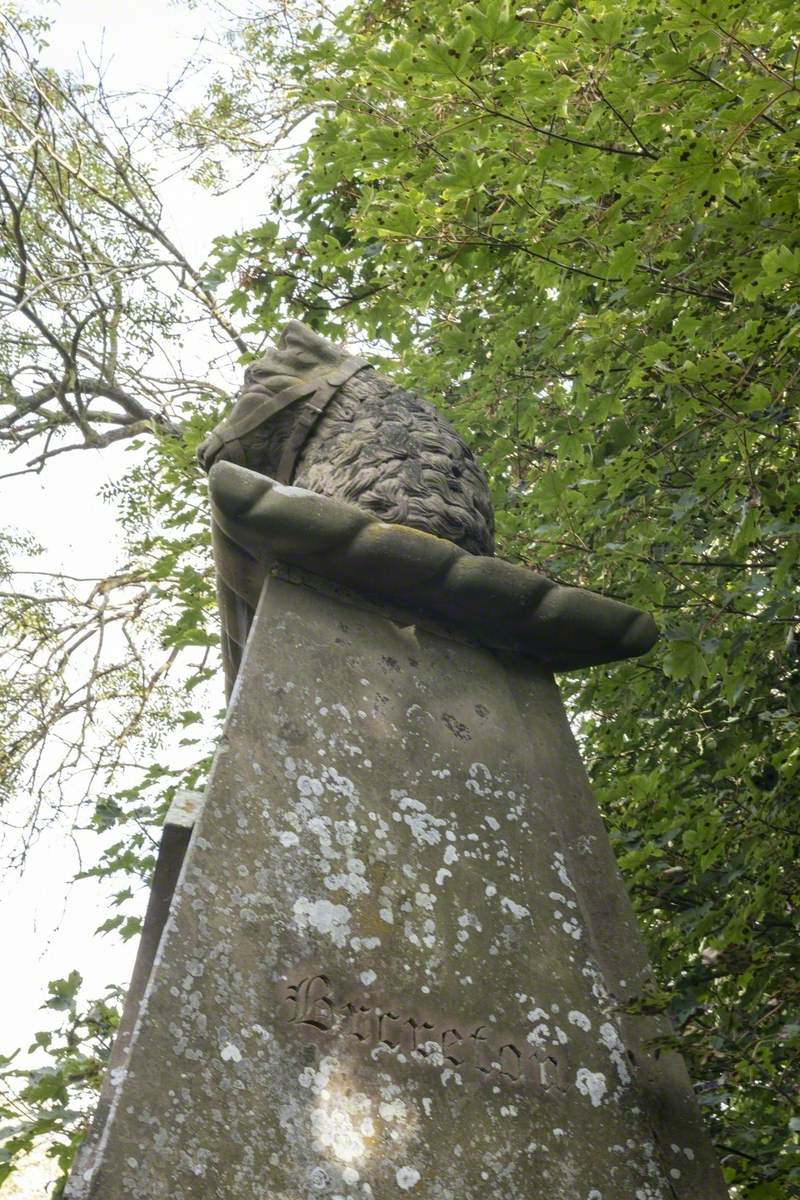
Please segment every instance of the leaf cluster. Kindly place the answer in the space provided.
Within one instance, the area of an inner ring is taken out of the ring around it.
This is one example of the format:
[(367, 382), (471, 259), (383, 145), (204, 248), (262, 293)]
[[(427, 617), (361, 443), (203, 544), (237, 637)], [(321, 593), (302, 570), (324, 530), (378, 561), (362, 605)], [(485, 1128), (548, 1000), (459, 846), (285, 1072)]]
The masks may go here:
[(91, 1104), (99, 1092), (114, 1037), (119, 1023), (121, 990), (110, 987), (103, 998), (84, 1006), (79, 1003), (80, 974), (74, 970), (67, 978), (51, 981), (44, 1007), (51, 1015), (60, 1014), (60, 1025), (37, 1034), (29, 1050), (29, 1055), (46, 1056), (46, 1062), (26, 1067), (14, 1066), (14, 1057), (0, 1057), (0, 1127), (0, 1186), (13, 1172), (16, 1160), (44, 1141), (47, 1145), (47, 1156), (55, 1160), (63, 1178), (69, 1170), (78, 1146), (85, 1135), (91, 1115)]

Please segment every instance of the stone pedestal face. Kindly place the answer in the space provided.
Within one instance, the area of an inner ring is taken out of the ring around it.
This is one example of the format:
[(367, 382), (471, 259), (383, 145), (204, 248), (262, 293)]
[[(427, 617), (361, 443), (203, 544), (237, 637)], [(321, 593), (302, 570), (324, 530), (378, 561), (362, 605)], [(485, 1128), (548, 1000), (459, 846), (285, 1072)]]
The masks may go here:
[(654, 1028), (618, 1014), (619, 1003), (638, 993), (646, 967), (631, 914), (549, 673), (288, 580), (271, 578), (262, 597), (201, 817), (173, 904), (125, 1069), (118, 1071), (109, 1119), (67, 1194), (99, 1200), (288, 1200), (422, 1197), (432, 1200), (712, 1200), (725, 1195), (681, 1065), (672, 1055), (653, 1062), (640, 1043)]

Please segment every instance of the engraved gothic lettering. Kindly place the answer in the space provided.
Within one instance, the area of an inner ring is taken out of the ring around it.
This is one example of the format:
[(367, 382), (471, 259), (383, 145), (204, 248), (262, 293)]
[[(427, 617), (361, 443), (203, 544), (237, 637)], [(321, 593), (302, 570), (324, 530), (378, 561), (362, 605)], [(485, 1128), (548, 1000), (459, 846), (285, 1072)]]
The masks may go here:
[(424, 1049), (424, 1044), (429, 1040), (427, 1036), (428, 1032), (434, 1030), (434, 1025), (426, 1021), (419, 1022), (412, 1017), (408, 1019), (405, 1023), (409, 1030), (410, 1034), (410, 1043), (409, 1048), (412, 1053), (417, 1052), (423, 1057), (427, 1057), (427, 1053)]
[(391, 1039), (387, 1033), (387, 1026), (391, 1023), (397, 1023), (400, 1019), (395, 1013), (389, 1012), (379, 1014), (378, 1023), (378, 1038), (381, 1044), (387, 1045), (390, 1049), (395, 1049), (400, 1045), (399, 1041)]
[(446, 1061), (456, 1066), (461, 1066), (464, 1060), (447, 1052), (462, 1043), (463, 1039), (459, 1031), (454, 1028), (442, 1030), (441, 1039), (441, 1044), (442, 1052)]
[(499, 1074), (507, 1078), (513, 1082), (517, 1082), (521, 1076), (521, 1068), (522, 1058), (518, 1049), (512, 1043), (506, 1043), (499, 1048), (498, 1055), (498, 1068)]
[(287, 999), (293, 1006), (293, 1013), (289, 1019), (290, 1023), (306, 1024), (325, 1032), (333, 1028), (334, 1003), (327, 993), (330, 986), (330, 980), (321, 974), (301, 980), (297, 985), (289, 985), (287, 992)]
[(350, 1027), (349, 1031), (354, 1038), (360, 1042), (372, 1040), (372, 1032), (374, 1012), (370, 1007), (348, 1003), (340, 1009), (350, 1021)]
[(570, 1075), (566, 1046), (533, 1046), (523, 1055), (514, 1042), (506, 1041), (497, 1046), (498, 1034), (490, 1025), (480, 1024), (465, 1037), (455, 1025), (435, 1024), (431, 1021), (351, 1001), (340, 1003), (336, 1002), (330, 978), (322, 974), (303, 977), (299, 982), (287, 984), (286, 997), (290, 1007), (289, 1025), (306, 1027), (325, 1034), (340, 1032), (365, 1045), (381, 1045), (393, 1050), (405, 1049), (418, 1061), (430, 1061), (432, 1065), (448, 1064), (476, 1072), (476, 1078), (494, 1076), (511, 1084), (528, 1084), (546, 1095), (568, 1090)]
[(559, 1064), (552, 1051), (542, 1046), (536, 1046), (530, 1058), (537, 1064), (531, 1072), (533, 1078), (546, 1093), (551, 1091), (554, 1087), (558, 1086), (560, 1090), (567, 1090), (559, 1081)]
[(483, 1032), (488, 1026), (481, 1025), (477, 1027), (475, 1031), (469, 1035), (469, 1040), (475, 1042), (473, 1066), (483, 1074), (487, 1075), (491, 1074), (494, 1068), (488, 1058), (487, 1053), (487, 1049), (488, 1040)]

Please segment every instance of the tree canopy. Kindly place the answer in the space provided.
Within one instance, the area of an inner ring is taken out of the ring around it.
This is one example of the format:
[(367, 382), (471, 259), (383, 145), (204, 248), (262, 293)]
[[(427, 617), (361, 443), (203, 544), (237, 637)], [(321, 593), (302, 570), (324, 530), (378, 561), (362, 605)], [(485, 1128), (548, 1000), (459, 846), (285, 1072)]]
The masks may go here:
[[(194, 446), (220, 412), (219, 388), (172, 379), (167, 389), (141, 390), (134, 367), (139, 339), (173, 327), (163, 296), (185, 297), (244, 359), (289, 316), (372, 347), (395, 377), (435, 400), (466, 435), (490, 473), (502, 554), (568, 583), (587, 586), (654, 612), (663, 635), (647, 659), (562, 678), (606, 821), (648, 939), (658, 981), (639, 1003), (671, 1014), (734, 1195), (761, 1200), (800, 1194), (796, 1106), (800, 958), (797, 939), (800, 653), (798, 649), (800, 236), (797, 223), (800, 12), (780, 0), (588, 0), (546, 3), (357, 0), (343, 11), (259, 12), (229, 29), (240, 66), (229, 78), (221, 70), (205, 105), (171, 119), (171, 135), (194, 152), (197, 177), (219, 183), (232, 161), (265, 173), (265, 219), (247, 231), (221, 231), (211, 263), (195, 269), (140, 214), (146, 168), (103, 152), (83, 96), (46, 104), (84, 130), (91, 172), (13, 116), (30, 150), (13, 158), (29, 174), (6, 187), (2, 255), (13, 276), (8, 300), (30, 322), (24, 347), (4, 352), (5, 428), (13, 442), (77, 432), (87, 445), (106, 427), (152, 438), (119, 493), (130, 519), (132, 571), (170, 613), (158, 635), (168, 653), (211, 645), (213, 610)], [(67, 193), (76, 210), (111, 222), (94, 233), (93, 275), (71, 270), (69, 293), (50, 265), (63, 252), (50, 244)], [(154, 299), (120, 289), (118, 238), (137, 235), (169, 264), (177, 290), (145, 272)], [(99, 788), (97, 821), (125, 822), (151, 786), (163, 798), (176, 781), (156, 765), (140, 785), (118, 796)], [(34, 622), (24, 604), (20, 643), (33, 638), (45, 653), (56, 632)], [(83, 384), (105, 379), (112, 367), (129, 398)], [(48, 383), (29, 339), (49, 345)], [(118, 851), (131, 869), (143, 858), (122, 840)], [(18, 379), (23, 361), (34, 377), (23, 395)], [(99, 413), (99, 398), (116, 404), (113, 421)], [(9, 754), (13, 784), (25, 756)], [(275, 138), (264, 137), (265, 113), (272, 115)], [(210, 667), (202, 654), (188, 683)], [(32, 283), (24, 261), (43, 262)]]

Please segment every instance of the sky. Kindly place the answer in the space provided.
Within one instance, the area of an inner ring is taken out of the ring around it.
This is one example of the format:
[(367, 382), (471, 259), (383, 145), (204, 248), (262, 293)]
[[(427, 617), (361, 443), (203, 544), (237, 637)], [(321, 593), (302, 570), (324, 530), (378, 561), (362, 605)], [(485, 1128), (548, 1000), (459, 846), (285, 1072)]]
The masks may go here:
[[(77, 968), (85, 978), (85, 996), (99, 995), (107, 983), (128, 981), (136, 945), (92, 934), (108, 913), (109, 885), (90, 880), (69, 884), (79, 862), (68, 826), (61, 822), (36, 844), (23, 874), (4, 878), (0, 898), (0, 927), (6, 964), (13, 963), (12, 984), (0, 990), (0, 1054), (28, 1044), (34, 1032), (48, 1024), (39, 1010), (49, 981)], [(199, 37), (215, 33), (210, 8), (201, 1), (194, 9), (158, 0), (64, 0), (38, 7), (55, 20), (44, 61), (56, 68), (79, 72), (81, 64), (102, 61), (109, 91), (148, 90), (158, 94), (176, 77)], [(45, 548), (45, 556), (36, 561), (39, 568), (93, 577), (112, 572), (119, 558), (122, 546), (112, 507), (97, 500), (100, 488), (131, 463), (123, 447), (97, 452), (79, 452), (80, 471), (72, 455), (56, 458), (40, 477), (26, 476), (0, 482), (3, 522), (33, 535)], [(259, 186), (254, 182), (224, 197), (215, 197), (186, 180), (173, 180), (162, 190), (166, 224), (191, 260), (202, 262), (215, 235), (254, 223), (259, 214)], [(39, 1161), (0, 1190), (1, 1199), (41, 1200), (50, 1170)], [(96, 857), (98, 847), (84, 834), (83, 852)], [(29, 12), (34, 6), (21, 0), (20, 7)], [(204, 81), (194, 80), (199, 95)]]

